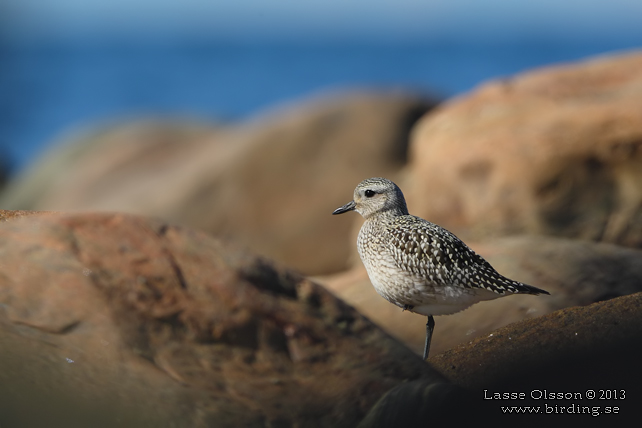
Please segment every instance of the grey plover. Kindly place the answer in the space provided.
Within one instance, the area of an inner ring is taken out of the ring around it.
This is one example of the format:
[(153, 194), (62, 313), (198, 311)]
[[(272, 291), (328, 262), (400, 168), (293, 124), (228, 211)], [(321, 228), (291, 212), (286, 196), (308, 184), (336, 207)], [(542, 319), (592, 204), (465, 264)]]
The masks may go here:
[(433, 315), (444, 315), (456, 313), (478, 302), (513, 294), (549, 294), (547, 291), (506, 278), (500, 274), (485, 260), (449, 231), (433, 223), (409, 214), (403, 193), (396, 184), (386, 178), (370, 178), (359, 183), (355, 189), (352, 201), (336, 209), (332, 214), (340, 214), (354, 210), (366, 219), (360, 230), (357, 242), (359, 254), (376, 291), (390, 302), (405, 310), (427, 316), (426, 335), (423, 359), (427, 359), (434, 326)]

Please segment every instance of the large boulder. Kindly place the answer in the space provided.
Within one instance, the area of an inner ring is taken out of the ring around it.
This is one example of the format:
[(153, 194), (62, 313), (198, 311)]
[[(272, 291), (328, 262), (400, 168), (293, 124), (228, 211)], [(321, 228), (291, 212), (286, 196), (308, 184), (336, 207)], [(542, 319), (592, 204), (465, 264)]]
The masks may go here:
[(81, 427), (218, 427), (315, 426), (354, 427), (383, 393), (407, 380), (428, 379), (444, 381), (422, 360), (321, 287), (266, 260), (238, 250), (205, 234), (145, 218), (119, 214), (55, 214), (26, 216), (3, 212), (4, 222), (0, 223), (0, 425), (20, 427), (49, 426)]
[(111, 128), (82, 138), (53, 152), (8, 186), (0, 199), (0, 206), (9, 209), (53, 210), (92, 210), (115, 211), (157, 216), (173, 222), (204, 230), (221, 237), (232, 238), (252, 250), (309, 274), (321, 274), (339, 271), (347, 267), (351, 247), (345, 238), (353, 224), (350, 220), (333, 218), (329, 215), (333, 208), (342, 203), (347, 189), (368, 176), (383, 175), (395, 178), (405, 163), (409, 132), (415, 121), (434, 105), (433, 101), (398, 92), (383, 93), (360, 93), (315, 98), (270, 111), (248, 121), (209, 128), (192, 124), (145, 122)]
[(411, 213), (438, 223), (466, 239), (480, 240), (490, 236), (530, 233), (585, 239), (642, 248), (642, 72), (642, 52), (634, 52), (597, 58), (569, 65), (553, 66), (486, 83), (473, 92), (451, 100), (425, 116), (419, 121), (412, 134), (406, 191)]
[[(431, 355), (437, 355), (457, 345), (488, 334), (499, 328), (524, 319), (533, 318), (567, 307), (588, 305), (595, 302), (642, 291), (642, 250), (631, 249), (610, 244), (539, 236), (512, 236), (470, 245), (473, 249), (487, 260), (501, 273), (509, 277), (550, 291), (550, 296), (515, 295), (479, 303), (461, 312), (451, 315), (434, 317), (436, 325), (431, 346)], [(349, 303), (391, 335), (404, 343), (420, 355), (423, 350), (425, 331), (425, 318), (403, 311), (377, 294), (370, 282), (363, 266), (359, 265), (348, 272), (329, 277), (317, 278), (320, 282), (339, 297)]]
[[(449, 384), (418, 380), (399, 385), (382, 397), (360, 424), (358, 428), (383, 428), (402, 426), (410, 428), (432, 426), (473, 426), (481, 421), (495, 427), (565, 427), (575, 424), (582, 426), (637, 426), (636, 406), (640, 397), (640, 380), (642, 373), (639, 362), (642, 357), (642, 292), (583, 307), (569, 308), (535, 319), (518, 322), (432, 358), (430, 364), (454, 382)], [(444, 408), (448, 409), (447, 417), (442, 417)]]
[[(636, 293), (583, 307), (567, 308), (533, 320), (525, 320), (500, 329), (489, 335), (459, 346), (431, 359), (431, 364), (457, 385), (482, 392), (483, 389), (503, 387), (523, 388), (526, 393), (532, 388), (547, 389), (551, 392), (580, 391), (586, 401), (586, 387), (599, 394), (599, 390), (628, 390), (629, 396), (619, 396), (620, 400), (640, 397), (639, 380), (642, 376), (639, 362), (642, 357), (642, 293)], [(609, 399), (595, 397), (594, 403), (617, 405), (618, 398), (611, 395)]]

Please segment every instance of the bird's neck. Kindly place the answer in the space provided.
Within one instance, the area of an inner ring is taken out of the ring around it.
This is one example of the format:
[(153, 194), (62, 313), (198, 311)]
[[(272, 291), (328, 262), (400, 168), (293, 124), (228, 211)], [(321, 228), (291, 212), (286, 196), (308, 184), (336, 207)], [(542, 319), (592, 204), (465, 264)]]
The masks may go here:
[(395, 207), (373, 213), (365, 217), (366, 221), (376, 222), (380, 222), (385, 223), (393, 220), (397, 217), (407, 215), (409, 214), (405, 206)]

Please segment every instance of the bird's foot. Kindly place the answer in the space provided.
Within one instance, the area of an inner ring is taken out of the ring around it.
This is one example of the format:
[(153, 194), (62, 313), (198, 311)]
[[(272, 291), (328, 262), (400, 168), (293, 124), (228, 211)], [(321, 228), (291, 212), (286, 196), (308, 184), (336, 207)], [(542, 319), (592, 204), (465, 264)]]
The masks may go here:
[(414, 307), (415, 306), (405, 304), (404, 306), (403, 304), (402, 311), (404, 311), (409, 310), (409, 311), (413, 309)]

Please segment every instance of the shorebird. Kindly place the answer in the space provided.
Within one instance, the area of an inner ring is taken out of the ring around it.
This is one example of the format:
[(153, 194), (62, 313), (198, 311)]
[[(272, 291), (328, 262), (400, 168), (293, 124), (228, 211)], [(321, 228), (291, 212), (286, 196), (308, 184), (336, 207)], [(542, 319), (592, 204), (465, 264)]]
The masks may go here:
[(497, 272), (490, 264), (449, 231), (428, 221), (409, 214), (403, 193), (396, 184), (386, 178), (370, 178), (359, 183), (354, 191), (353, 200), (333, 211), (333, 215), (355, 210), (366, 219), (359, 232), (357, 243), (359, 254), (374, 288), (381, 296), (404, 310), (427, 316), (426, 335), (423, 358), (427, 359), (434, 327), (433, 315), (447, 315), (461, 311), (478, 302), (514, 294), (550, 294), (544, 290), (506, 278)]

